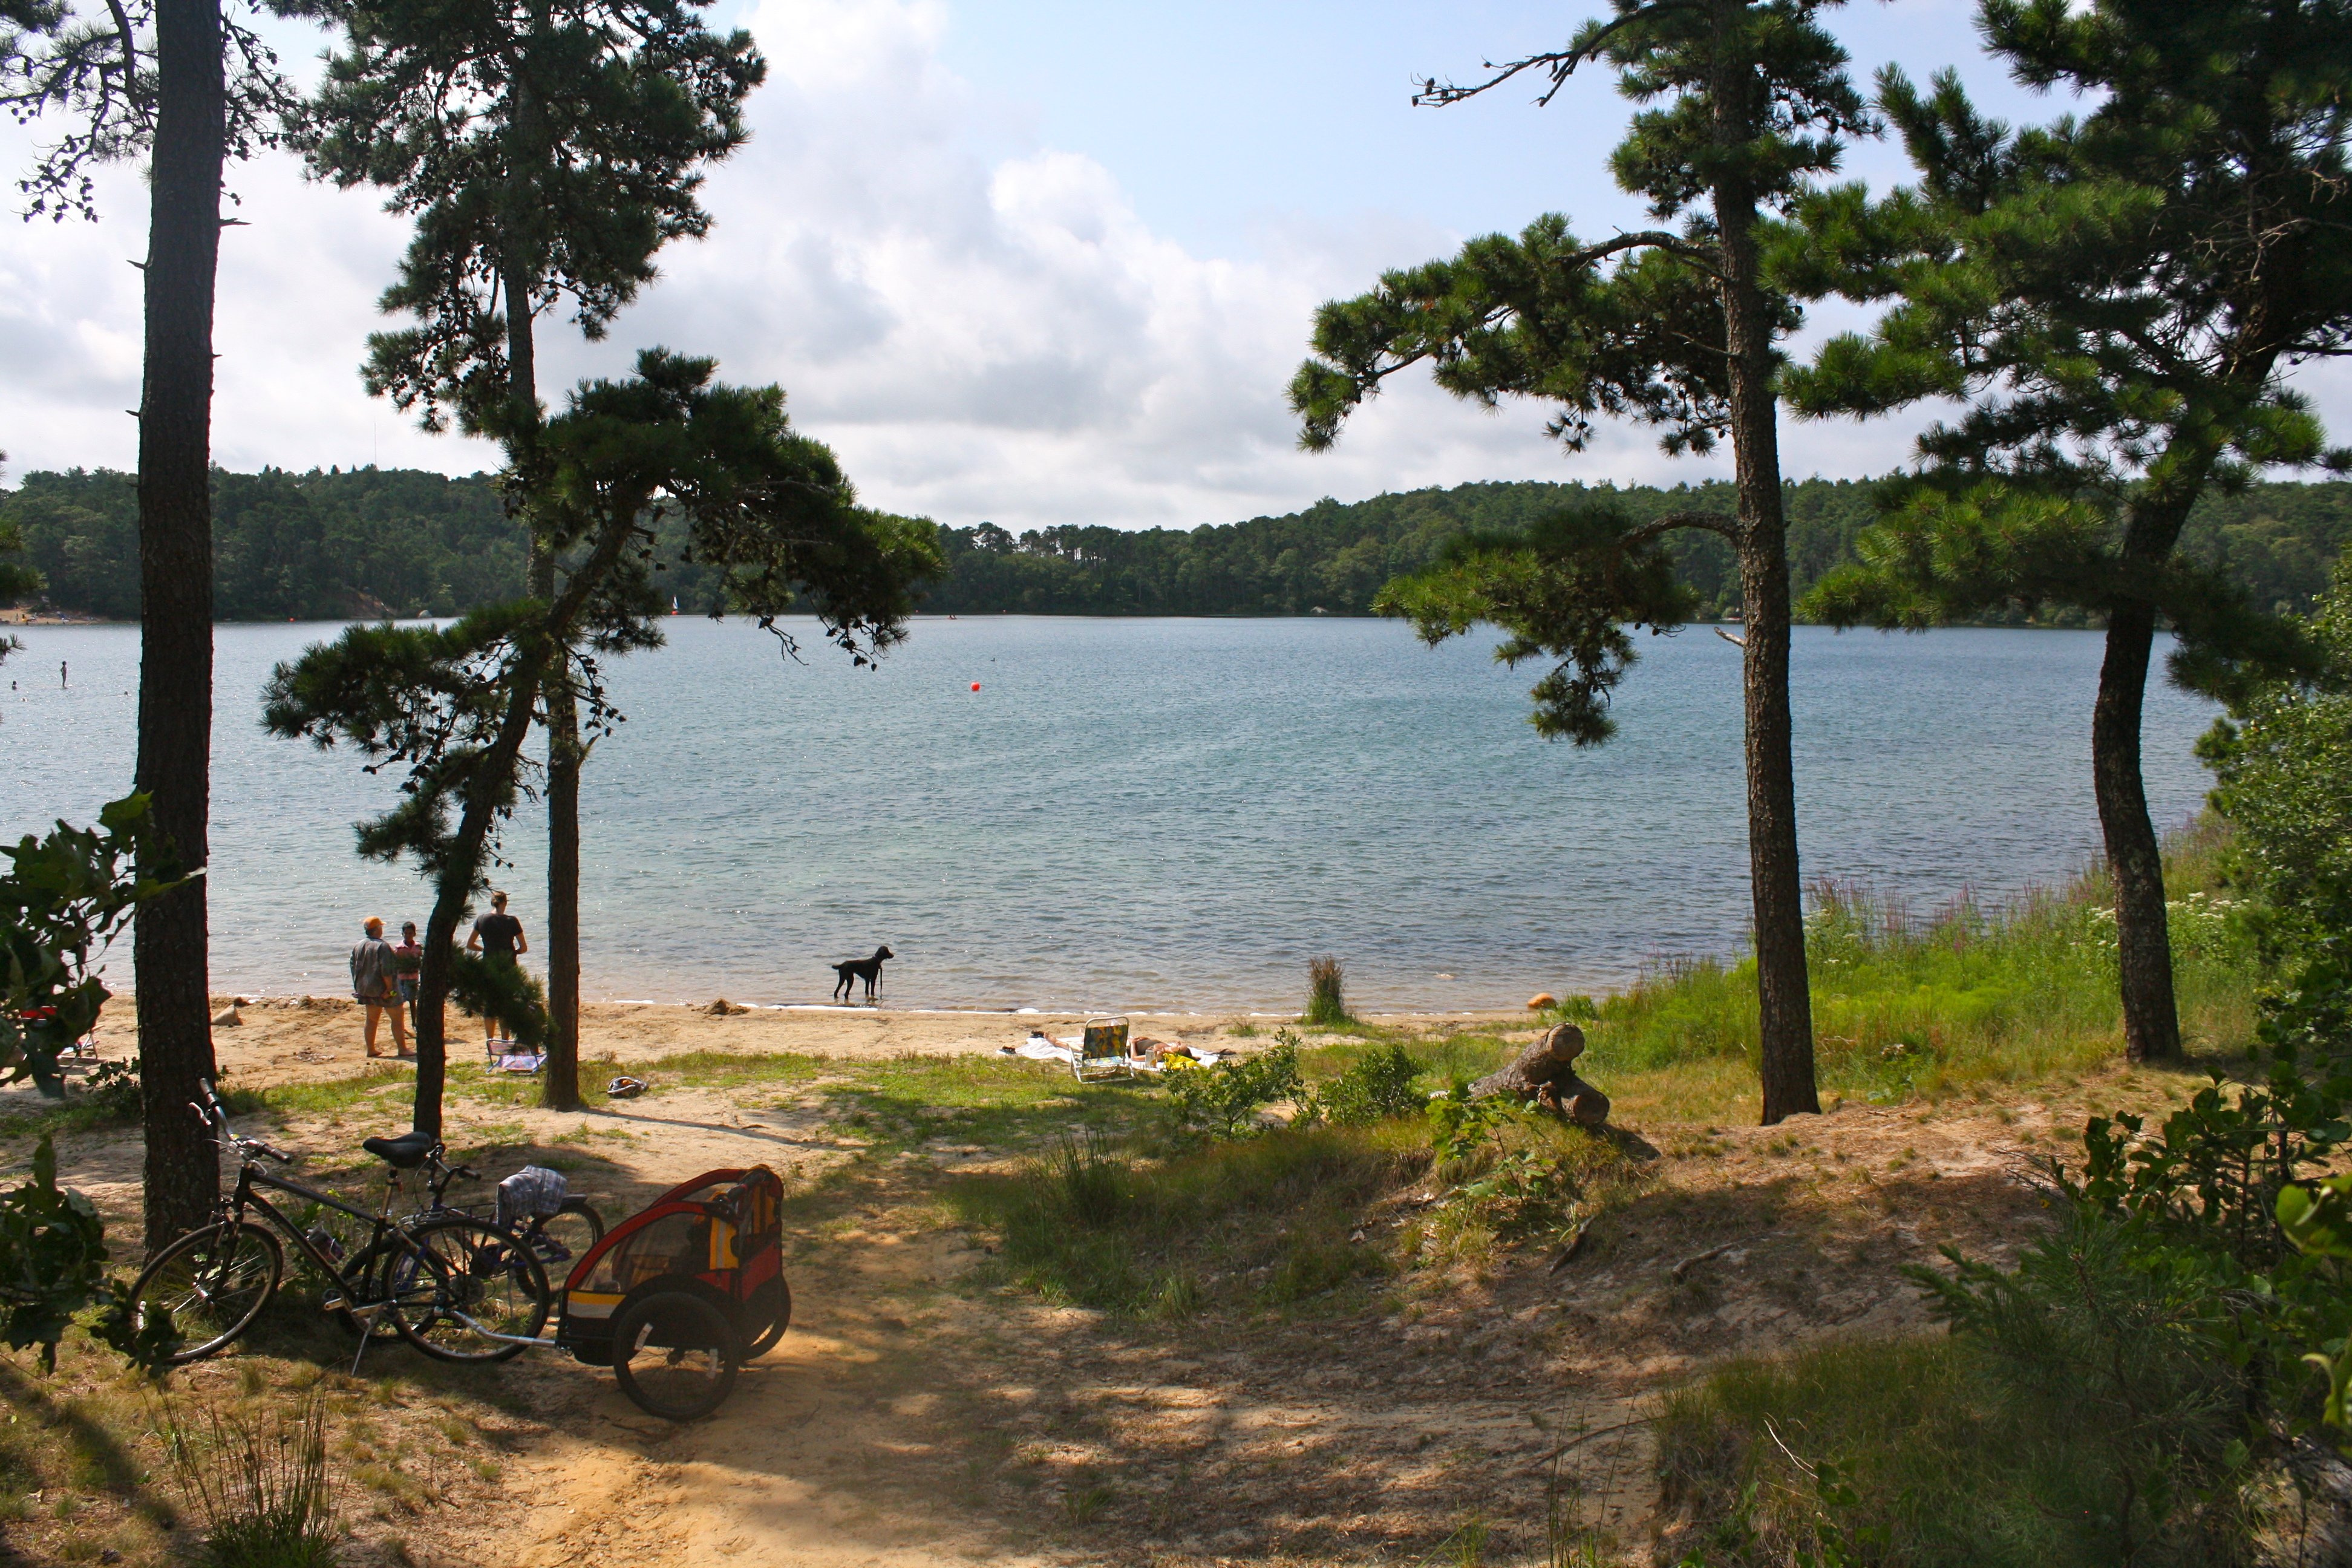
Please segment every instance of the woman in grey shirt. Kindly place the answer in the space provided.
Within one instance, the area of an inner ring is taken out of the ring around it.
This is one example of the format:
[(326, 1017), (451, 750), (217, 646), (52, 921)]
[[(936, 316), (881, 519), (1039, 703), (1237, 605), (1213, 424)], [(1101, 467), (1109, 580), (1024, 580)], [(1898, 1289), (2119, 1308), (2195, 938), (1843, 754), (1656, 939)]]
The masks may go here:
[(396, 981), (398, 961), (393, 948), (383, 940), (383, 921), (371, 916), (363, 924), (364, 938), (352, 947), (350, 960), (354, 1000), (365, 1008), (363, 1032), (367, 1056), (373, 1058), (383, 1055), (377, 1048), (379, 1020), (389, 1010), (397, 1058), (405, 1058), (411, 1057)]

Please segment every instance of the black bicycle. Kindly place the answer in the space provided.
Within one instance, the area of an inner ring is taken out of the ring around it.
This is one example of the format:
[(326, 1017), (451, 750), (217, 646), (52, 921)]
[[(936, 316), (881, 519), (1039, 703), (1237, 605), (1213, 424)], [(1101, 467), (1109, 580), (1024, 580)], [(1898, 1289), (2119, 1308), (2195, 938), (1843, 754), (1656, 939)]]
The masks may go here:
[[(428, 1356), (457, 1363), (503, 1362), (536, 1341), (550, 1313), (552, 1294), (544, 1269), (529, 1247), (488, 1222), (450, 1211), (411, 1224), (390, 1216), (397, 1180), (390, 1180), (374, 1215), (265, 1170), (263, 1160), (289, 1165), (292, 1157), (236, 1132), (209, 1085), (193, 1109), (240, 1158), (238, 1179), (211, 1223), (171, 1243), (150, 1262), (133, 1285), (132, 1311), (140, 1327), (167, 1319), (180, 1343), (169, 1362), (181, 1365), (217, 1352), (247, 1331), (277, 1293), (286, 1264), (281, 1233), (331, 1285), (322, 1306), (373, 1339), (383, 1324)], [(357, 1247), (345, 1248), (321, 1230), (308, 1233), (262, 1194), (264, 1190), (285, 1193), (371, 1226), (370, 1234)], [(412, 1133), (402, 1139), (367, 1139), (362, 1146), (397, 1171), (420, 1166), (438, 1141)]]

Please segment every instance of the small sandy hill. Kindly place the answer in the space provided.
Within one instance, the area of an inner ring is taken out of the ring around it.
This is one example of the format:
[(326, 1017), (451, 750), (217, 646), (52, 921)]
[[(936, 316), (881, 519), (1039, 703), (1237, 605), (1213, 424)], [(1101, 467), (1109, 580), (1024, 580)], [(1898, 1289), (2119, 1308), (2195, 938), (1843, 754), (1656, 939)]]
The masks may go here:
[[(803, 1200), (788, 1237), (794, 1324), (713, 1420), (680, 1428), (643, 1415), (619, 1395), (609, 1374), (543, 1352), (478, 1374), (479, 1397), (514, 1415), (504, 1478), (368, 1525), (363, 1542), (398, 1535), (409, 1561), (542, 1568), (562, 1564), (797, 1564), (1335, 1563), (1422, 1559), (1465, 1527), (1485, 1531), (1493, 1558), (1540, 1554), (1549, 1491), (1634, 1552), (1674, 1521), (1657, 1518), (1646, 1421), (1660, 1392), (1730, 1356), (1769, 1355), (1829, 1337), (1917, 1331), (1928, 1322), (1895, 1266), (1935, 1261), (1941, 1245), (2002, 1258), (2045, 1217), (2032, 1158), (2070, 1140), (2089, 1095), (2115, 1098), (2112, 1079), (2075, 1089), (2063, 1102), (1840, 1109), (1775, 1129), (1658, 1124), (1626, 1129), (1654, 1155), (1640, 1194), (1597, 1223), (1573, 1255), (1525, 1248), (1423, 1288), (1342, 1309), (1147, 1322), (1054, 1306), (994, 1279), (982, 1237), (960, 1229), (939, 1194), (954, 1172), (1004, 1167), (1024, 1151), (940, 1138), (882, 1150), (827, 1107), (827, 1077), (903, 1054), (992, 1054), (1034, 1025), (1067, 1031), (1075, 1018), (841, 1011), (740, 1014), (620, 1005), (589, 1008), (585, 1049), (626, 1066), (684, 1051), (824, 1057), (792, 1084), (683, 1084), (573, 1114), (453, 1095), (448, 1140), (495, 1174), (531, 1158), (562, 1162), (614, 1218), (697, 1169), (768, 1163)], [(331, 1084), (365, 1068), (348, 1003), (248, 1005), (219, 1047), (235, 1082)], [(398, 1123), (402, 1068), (383, 1063), (384, 1089), (289, 1119), (281, 1140), (307, 1152), (305, 1169), (363, 1173), (357, 1139)], [(120, 1218), (137, 1211), (139, 1149), (128, 1130), (68, 1138), (65, 1175)], [(1407, 1188), (1366, 1206), (1361, 1234), (1381, 1238), (1435, 1196)], [(1230, 1031), (1212, 1019), (1137, 1020), (1138, 1032), (1198, 1038)], [(110, 1025), (109, 1055), (131, 1043)]]

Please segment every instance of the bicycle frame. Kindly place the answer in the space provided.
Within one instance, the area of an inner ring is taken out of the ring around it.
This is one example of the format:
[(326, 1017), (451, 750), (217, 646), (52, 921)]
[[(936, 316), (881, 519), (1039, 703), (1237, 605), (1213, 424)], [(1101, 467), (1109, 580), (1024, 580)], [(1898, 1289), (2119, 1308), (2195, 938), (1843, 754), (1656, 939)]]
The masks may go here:
[[(372, 1250), (392, 1234), (404, 1234), (388, 1217), (395, 1184), (389, 1185), (375, 1215), (299, 1184), (275, 1176), (248, 1161), (241, 1164), (237, 1184), (224, 1204), (225, 1218), (240, 1220), (248, 1208), (258, 1208), (324, 1276), (340, 1280), (343, 1277), (341, 1264), (320, 1250), (298, 1225), (255, 1189), (267, 1188), (297, 1195), (372, 1225), (367, 1241), (353, 1252)], [(366, 1310), (378, 1312), (384, 1303), (375, 1303)], [(361, 1304), (353, 1302), (349, 1309), (359, 1312)]]
[[(191, 1109), (212, 1129), (221, 1148), (236, 1147), (239, 1156), (238, 1181), (216, 1211), (224, 1222), (240, 1222), (248, 1209), (258, 1209), (324, 1277), (345, 1288), (341, 1308), (360, 1322), (362, 1331), (352, 1366), (355, 1376), (373, 1334), (375, 1319), (396, 1303), (394, 1297), (363, 1302), (357, 1299), (357, 1280), (346, 1274), (342, 1264), (326, 1256), (299, 1227), (257, 1189), (268, 1189), (294, 1194), (371, 1225), (370, 1236), (351, 1256), (363, 1258), (393, 1241), (438, 1273), (440, 1265), (408, 1233), (405, 1222), (391, 1218), (394, 1198), (403, 1190), (398, 1169), (389, 1170), (383, 1197), (374, 1215), (327, 1194), (269, 1173), (258, 1163), (263, 1154), (285, 1163), (290, 1157), (236, 1133), (210, 1085), (204, 1086), (204, 1103), (191, 1102)], [(427, 1179), (436, 1212), (442, 1211), (441, 1194), (451, 1178), (476, 1173), (446, 1164), (436, 1143), (432, 1159), (436, 1180)], [(532, 1345), (549, 1342), (540, 1337), (502, 1334), (459, 1310), (451, 1314), (475, 1332), (500, 1342)]]

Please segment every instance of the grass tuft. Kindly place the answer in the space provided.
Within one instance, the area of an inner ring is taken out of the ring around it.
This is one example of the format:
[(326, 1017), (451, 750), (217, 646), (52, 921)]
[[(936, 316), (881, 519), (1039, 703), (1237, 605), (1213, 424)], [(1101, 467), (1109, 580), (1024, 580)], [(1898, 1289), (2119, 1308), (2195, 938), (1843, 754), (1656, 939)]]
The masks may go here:
[(1343, 994), (1344, 968), (1335, 956), (1325, 955), (1311, 959), (1308, 968), (1310, 989), (1309, 1001), (1300, 1022), (1310, 1026), (1342, 1026), (1356, 1023), (1347, 1010)]

